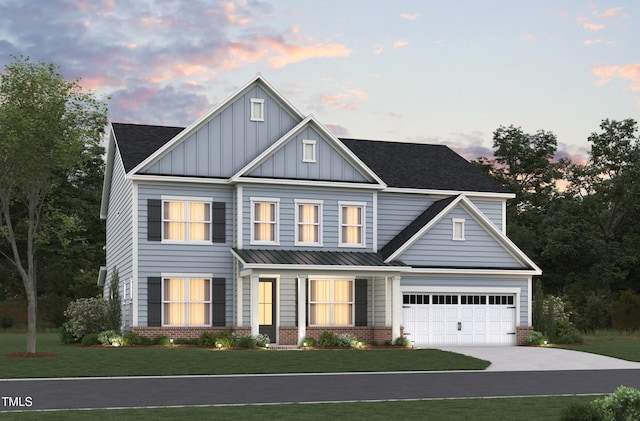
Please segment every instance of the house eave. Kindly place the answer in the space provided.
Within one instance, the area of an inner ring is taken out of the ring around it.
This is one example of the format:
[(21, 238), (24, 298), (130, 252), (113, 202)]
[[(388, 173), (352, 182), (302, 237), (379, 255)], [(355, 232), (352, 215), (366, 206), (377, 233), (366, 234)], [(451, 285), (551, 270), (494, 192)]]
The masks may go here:
[(532, 276), (541, 275), (542, 271), (538, 268), (524, 269), (515, 269), (502, 268), (498, 269), (494, 268), (445, 268), (423, 267), (412, 267), (404, 271), (413, 274), (426, 274), (449, 275), (476, 275), (499, 276), (503, 277), (516, 275), (521, 276)]
[(515, 194), (513, 193), (490, 192), (470, 191), (444, 190), (411, 188), (391, 187), (387, 186), (382, 192), (389, 193), (416, 194), (426, 195), (443, 196), (441, 197), (456, 196), (462, 194), (468, 197), (477, 198), (490, 198), (503, 200), (515, 198)]

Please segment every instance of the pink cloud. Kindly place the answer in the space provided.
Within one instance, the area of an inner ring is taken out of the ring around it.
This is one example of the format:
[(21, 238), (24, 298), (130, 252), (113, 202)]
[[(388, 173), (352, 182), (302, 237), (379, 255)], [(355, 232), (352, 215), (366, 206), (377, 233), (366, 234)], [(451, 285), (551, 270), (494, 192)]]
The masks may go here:
[(583, 22), (582, 24), (583, 28), (584, 28), (591, 31), (597, 32), (605, 28), (605, 26), (601, 24), (596, 24), (587, 22)]
[(419, 16), (420, 18), (420, 14), (415, 14), (403, 13), (399, 16), (402, 18), (408, 20), (416, 20)]
[(393, 45), (393, 48), (401, 48), (406, 46), (410, 43), (408, 41), (404, 40), (397, 40), (399, 41), (395, 41)]
[(373, 52), (374, 54), (379, 55), (383, 53), (384, 49), (384, 45), (380, 44), (377, 44), (373, 46)]
[(226, 15), (226, 20), (230, 23), (240, 25), (245, 25), (251, 22), (250, 18), (246, 16), (242, 16), (242, 13), (238, 13), (238, 11), (235, 4), (231, 3), (226, 3), (223, 7), (224, 11)]
[(629, 81), (631, 84), (631, 91), (636, 92), (640, 92), (640, 62), (623, 66), (594, 66), (591, 71), (600, 79), (595, 83), (600, 86), (604, 85), (615, 79), (620, 79)]
[(521, 37), (522, 41), (527, 42), (533, 42), (537, 39), (535, 35), (529, 34), (523, 34)]
[(618, 15), (622, 9), (622, 7), (618, 7), (614, 8), (606, 9), (602, 14), (603, 17), (614, 17)]
[(289, 64), (309, 59), (322, 57), (326, 58), (343, 57), (349, 56), (350, 51), (346, 46), (337, 43), (319, 42), (315, 42), (310, 45), (297, 45), (274, 37), (258, 36), (255, 40), (259, 46), (280, 54), (280, 55), (269, 58), (270, 65), (276, 68), (281, 68)]
[(358, 104), (367, 99), (368, 95), (360, 89), (356, 88), (349, 88), (340, 93), (328, 95), (324, 95), (320, 97), (320, 103), (330, 105), (343, 110), (354, 110)]

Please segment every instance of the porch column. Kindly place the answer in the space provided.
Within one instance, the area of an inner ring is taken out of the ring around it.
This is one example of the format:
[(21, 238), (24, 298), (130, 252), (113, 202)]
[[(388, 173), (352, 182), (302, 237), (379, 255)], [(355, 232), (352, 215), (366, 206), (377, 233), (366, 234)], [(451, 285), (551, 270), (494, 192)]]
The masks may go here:
[(298, 312), (297, 318), (298, 320), (298, 344), (300, 344), (306, 335), (306, 294), (306, 279), (302, 277), (297, 277), (298, 295), (297, 299), (298, 303), (297, 313)]
[(236, 289), (237, 287), (236, 302), (236, 326), (240, 327), (243, 326), (243, 277), (239, 276), (237, 278), (237, 284)]
[(392, 279), (392, 332), (392, 339), (394, 340), (400, 336), (400, 330), (402, 315), (402, 298), (400, 290), (400, 276), (394, 276)]
[(259, 334), (259, 276), (252, 274), (250, 277), (250, 315), (251, 335), (255, 336)]

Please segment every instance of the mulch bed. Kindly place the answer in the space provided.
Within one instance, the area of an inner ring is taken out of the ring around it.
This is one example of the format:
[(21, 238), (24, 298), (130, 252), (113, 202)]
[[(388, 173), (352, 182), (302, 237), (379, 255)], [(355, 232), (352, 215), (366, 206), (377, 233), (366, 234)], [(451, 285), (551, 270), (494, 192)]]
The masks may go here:
[(15, 353), (6, 354), (7, 357), (12, 358), (45, 358), (54, 357), (58, 355), (54, 353), (42, 352), (31, 353), (27, 352), (13, 352)]

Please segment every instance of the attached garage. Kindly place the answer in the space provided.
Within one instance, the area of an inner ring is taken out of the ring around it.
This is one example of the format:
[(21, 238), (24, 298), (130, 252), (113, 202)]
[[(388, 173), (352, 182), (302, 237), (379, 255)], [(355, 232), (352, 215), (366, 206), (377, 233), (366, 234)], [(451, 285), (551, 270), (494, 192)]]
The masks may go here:
[(516, 294), (505, 294), (489, 293), (485, 294), (431, 293), (404, 291), (403, 296), (402, 314), (403, 318), (404, 334), (415, 346), (486, 345), (506, 346), (511, 345), (516, 345)]

